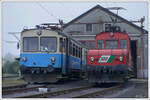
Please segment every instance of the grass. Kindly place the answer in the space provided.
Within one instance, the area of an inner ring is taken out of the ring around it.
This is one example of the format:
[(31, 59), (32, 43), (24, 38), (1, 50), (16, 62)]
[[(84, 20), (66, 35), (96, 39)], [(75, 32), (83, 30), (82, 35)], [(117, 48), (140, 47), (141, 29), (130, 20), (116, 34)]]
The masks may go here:
[(26, 82), (19, 77), (15, 78), (6, 78), (2, 80), (2, 87), (13, 86), (24, 84), (26, 84)]

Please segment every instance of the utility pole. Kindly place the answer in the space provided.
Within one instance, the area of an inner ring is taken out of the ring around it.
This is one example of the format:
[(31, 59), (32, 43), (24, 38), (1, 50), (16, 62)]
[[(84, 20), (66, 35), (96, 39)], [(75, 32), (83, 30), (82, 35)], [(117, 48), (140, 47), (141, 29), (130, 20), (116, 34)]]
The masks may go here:
[(140, 22), (141, 20), (141, 30), (142, 28), (141, 33), (140, 40), (141, 38), (141, 42), (140, 46), (141, 44), (140, 48), (141, 60), (141, 69), (140, 67), (141, 71), (141, 78), (144, 78), (144, 67), (145, 69), (144, 64), (144, 28), (143, 30), (144, 26), (143, 24), (145, 20), (145, 17), (144, 17), (142, 18), (141, 18)]

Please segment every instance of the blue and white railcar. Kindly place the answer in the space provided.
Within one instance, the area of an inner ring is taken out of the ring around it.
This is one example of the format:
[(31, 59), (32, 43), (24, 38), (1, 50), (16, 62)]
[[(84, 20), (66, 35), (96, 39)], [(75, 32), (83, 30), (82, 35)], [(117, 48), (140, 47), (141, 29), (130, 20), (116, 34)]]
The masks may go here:
[(33, 29), (26, 29), (22, 31), (21, 36), (21, 41), (20, 45), (21, 45), (20, 63), (20, 67), (21, 73), (25, 81), (30, 82), (28, 83), (33, 83), (38, 82), (36, 83), (47, 82), (56, 82), (62, 77), (70, 77), (68, 78), (75, 77), (80, 77), (85, 71), (84, 67), (86, 64), (86, 59), (87, 49), (83, 47), (80, 43), (75, 40), (70, 36), (68, 34), (64, 33), (59, 30), (55, 30), (51, 28), (35, 28)]

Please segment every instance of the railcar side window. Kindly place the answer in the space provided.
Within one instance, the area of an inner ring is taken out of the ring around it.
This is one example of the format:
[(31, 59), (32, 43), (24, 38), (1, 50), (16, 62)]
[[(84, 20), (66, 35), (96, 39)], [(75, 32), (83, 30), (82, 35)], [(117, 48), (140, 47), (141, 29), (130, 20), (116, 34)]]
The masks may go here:
[(97, 40), (97, 48), (100, 49), (104, 49), (104, 40)]
[(72, 55), (72, 42), (70, 40), (69, 49), (70, 55)]
[(59, 50), (60, 48), (60, 50), (58, 51), (63, 52), (63, 38), (60, 38), (60, 42), (59, 40), (60, 44)]
[(117, 49), (118, 47), (118, 41), (116, 40), (106, 40), (106, 49)]
[(31, 52), (38, 51), (38, 37), (24, 37), (23, 40), (23, 51), (26, 52)]
[(78, 46), (76, 46), (76, 57), (78, 57)]
[(41, 37), (40, 40), (40, 50), (42, 51), (55, 52), (56, 52), (57, 48), (57, 38), (55, 37)]
[(78, 56), (80, 59), (80, 46), (78, 50), (79, 54)]
[(75, 56), (75, 44), (73, 44), (73, 56)]
[(127, 48), (127, 40), (120, 40), (120, 48), (122, 49)]

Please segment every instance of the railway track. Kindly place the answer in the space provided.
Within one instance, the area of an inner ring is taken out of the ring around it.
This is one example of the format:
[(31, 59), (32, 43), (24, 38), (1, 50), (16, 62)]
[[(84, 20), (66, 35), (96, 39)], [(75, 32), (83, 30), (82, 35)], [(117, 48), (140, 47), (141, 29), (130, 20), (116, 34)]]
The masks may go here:
[(116, 90), (122, 87), (123, 87), (123, 85), (119, 85), (114, 87), (109, 88), (101, 89), (97, 91), (89, 93), (82, 94), (77, 96), (72, 96), (72, 98), (92, 98), (103, 94), (109, 92)]
[(83, 86), (85, 87), (81, 87), (69, 89), (57, 91), (53, 92), (43, 93), (31, 95), (25, 96), (19, 96), (16, 98), (40, 98), (38, 97), (43, 98), (43, 97), (46, 98), (52, 96), (56, 96), (70, 93), (71, 92), (80, 91), (80, 90), (92, 88), (92, 86)]
[(19, 96), (16, 98), (85, 98), (89, 97), (87, 98), (93, 97), (99, 95), (101, 95), (103, 93), (109, 92), (120, 88), (124, 85), (118, 85), (116, 86), (115, 86), (107, 88), (96, 88), (92, 86), (87, 86), (75, 88), (63, 90), (52, 92), (43, 93), (31, 95), (25, 96)]
[(13, 94), (18, 93), (30, 91), (32, 91), (38, 88), (42, 88), (47, 86), (37, 86), (31, 87), (27, 87), (27, 85), (20, 85), (18, 86), (14, 86), (9, 89), (8, 90), (8, 86), (7, 88), (2, 90), (2, 94), (5, 95)]

